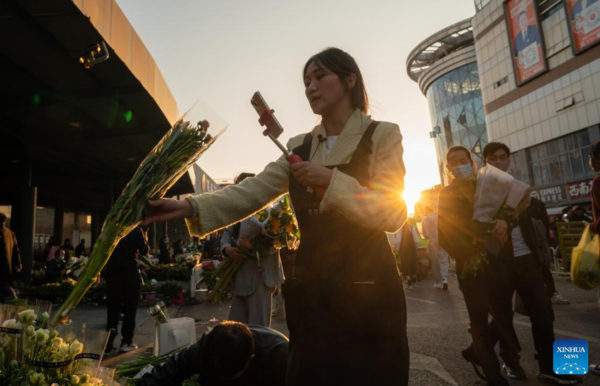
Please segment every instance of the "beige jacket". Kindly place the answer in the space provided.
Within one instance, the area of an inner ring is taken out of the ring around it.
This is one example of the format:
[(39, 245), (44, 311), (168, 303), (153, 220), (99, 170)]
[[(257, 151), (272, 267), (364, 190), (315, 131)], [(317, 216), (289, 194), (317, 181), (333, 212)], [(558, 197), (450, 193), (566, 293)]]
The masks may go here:
[[(403, 153), (402, 140), (399, 128), (395, 123), (381, 122), (374, 132), (370, 171), (372, 180), (369, 188), (361, 186), (354, 178), (334, 169), (330, 184), (320, 205), (321, 212), (335, 212), (353, 221), (369, 228), (390, 232), (396, 232), (406, 220), (406, 206), (400, 195), (404, 188), (405, 169), (402, 157)], [(269, 163), (263, 171), (254, 178), (248, 178), (238, 185), (226, 187), (222, 190), (193, 197), (197, 211), (194, 217), (186, 220), (190, 233), (196, 236), (203, 236), (242, 220), (262, 209), (287, 192), (289, 187), (290, 165), (283, 155), (277, 161)], [(323, 143), (319, 146), (318, 135), (327, 136), (324, 127), (320, 124), (313, 129), (313, 137), (311, 150), (312, 162), (322, 165), (338, 165), (348, 163), (368, 126), (372, 121), (370, 117), (356, 110), (348, 121), (330, 153), (326, 156), (326, 147)], [(302, 144), (306, 134), (302, 134), (291, 139), (286, 146), (291, 150)]]

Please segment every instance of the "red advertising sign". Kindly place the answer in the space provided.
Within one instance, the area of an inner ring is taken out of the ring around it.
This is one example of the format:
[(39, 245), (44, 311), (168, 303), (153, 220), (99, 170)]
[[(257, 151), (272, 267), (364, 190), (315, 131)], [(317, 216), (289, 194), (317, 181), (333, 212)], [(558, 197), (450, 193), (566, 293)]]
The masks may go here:
[(539, 20), (536, 3), (534, 0), (505, 0), (505, 15), (509, 40), (513, 59), (513, 66), (517, 85), (521, 85), (544, 73), (548, 68), (545, 56), (545, 51), (543, 33)]
[(600, 0), (563, 0), (565, 7), (569, 24), (569, 28), (572, 46), (574, 54), (577, 54), (596, 44), (600, 41)]

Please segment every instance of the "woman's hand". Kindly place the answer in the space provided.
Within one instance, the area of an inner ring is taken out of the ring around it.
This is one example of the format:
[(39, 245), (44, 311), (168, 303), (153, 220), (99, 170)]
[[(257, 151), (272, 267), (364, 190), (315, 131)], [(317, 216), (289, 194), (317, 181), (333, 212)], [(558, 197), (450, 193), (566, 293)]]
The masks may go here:
[(154, 222), (165, 222), (177, 219), (190, 218), (194, 216), (192, 204), (185, 200), (178, 200), (165, 198), (167, 199), (152, 200), (148, 200), (147, 205), (151, 210), (149, 215), (142, 220), (141, 225), (147, 225)]
[(241, 249), (233, 247), (228, 247), (224, 249), (224, 251), (225, 255), (233, 260), (237, 262), (242, 263), (246, 262), (247, 258), (247, 257), (243, 252)]
[(253, 246), (251, 242), (247, 237), (243, 236), (239, 238), (238, 243), (238, 247), (242, 249), (242, 250), (249, 251), (251, 250)]
[(309, 162), (300, 162), (291, 165), (292, 174), (297, 178), (302, 185), (307, 186), (323, 187), (323, 188), (327, 189), (331, 181), (332, 175), (333, 174), (332, 170), (323, 166)]

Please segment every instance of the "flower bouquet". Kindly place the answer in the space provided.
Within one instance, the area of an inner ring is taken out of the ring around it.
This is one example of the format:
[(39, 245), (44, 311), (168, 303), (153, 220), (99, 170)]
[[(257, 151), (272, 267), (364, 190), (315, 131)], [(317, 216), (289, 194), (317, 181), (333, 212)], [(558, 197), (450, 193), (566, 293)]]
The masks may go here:
[(476, 276), (489, 262), (489, 254), (497, 256), (502, 246), (502, 242), (496, 238), (491, 236), (491, 232), (494, 226), (493, 221), (498, 220), (509, 221), (518, 217), (527, 207), (530, 201), (530, 187), (526, 184), (517, 180), (512, 176), (491, 165), (487, 165), (478, 171), (474, 204), (473, 220), (480, 225), (481, 237), (473, 240), (473, 244), (477, 246), (474, 253), (464, 262), (461, 279), (465, 280), (470, 276)]
[[(100, 235), (94, 245), (92, 252), (79, 277), (75, 287), (56, 313), (52, 315), (51, 326), (67, 321), (68, 315), (72, 312), (95, 281), (97, 276), (106, 264), (118, 242), (139, 225), (144, 216), (147, 200), (152, 199), (158, 199), (163, 197), (171, 186), (175, 184), (199, 158), (203, 153), (207, 151), (217, 138), (226, 128), (214, 138), (206, 132), (208, 128), (207, 115), (211, 114), (206, 107), (196, 104), (192, 109), (179, 119), (143, 161), (132, 178), (129, 182), (112, 208), (105, 221)], [(218, 124), (219, 120), (216, 116), (212, 121), (213, 125)]]
[[(33, 309), (19, 311), (15, 319), (4, 320), (2, 324), (14, 330), (18, 330), (18, 353), (16, 358), (6, 362), (3, 349), (0, 354), (0, 385), (44, 386), (81, 385), (109, 385), (107, 383), (90, 376), (90, 368), (95, 369), (99, 368), (88, 358), (95, 358), (81, 341), (74, 338), (75, 334), (65, 334), (61, 337), (58, 329), (51, 331), (45, 328), (50, 316), (46, 313), (37, 315)], [(88, 341), (90, 335), (98, 336), (97, 331), (92, 334), (88, 334)], [(104, 345), (108, 336), (104, 335)], [(78, 331), (74, 327), (73, 332)]]
[[(262, 210), (254, 216), (244, 220), (240, 228), (240, 237), (246, 237), (252, 241), (252, 250), (247, 253), (249, 258), (257, 258), (259, 265), (261, 256), (265, 256), (285, 247), (291, 250), (297, 249), (300, 241), (300, 232), (290, 202), (289, 196), (287, 194), (272, 207)], [(212, 274), (218, 278), (216, 284), (208, 296), (213, 303), (220, 303), (228, 290), (235, 275), (242, 264), (232, 259), (226, 259)]]

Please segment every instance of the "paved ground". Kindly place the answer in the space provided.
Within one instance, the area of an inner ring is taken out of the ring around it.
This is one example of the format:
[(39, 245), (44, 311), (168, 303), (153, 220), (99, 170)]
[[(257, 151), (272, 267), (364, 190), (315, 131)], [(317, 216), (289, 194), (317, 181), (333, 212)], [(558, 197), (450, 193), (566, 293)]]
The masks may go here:
[[(451, 278), (449, 291), (433, 290), (431, 278), (421, 283), (414, 289), (406, 291), (408, 307), (408, 331), (411, 353), (411, 385), (435, 386), (460, 385), (479, 385), (483, 384), (474, 374), (471, 367), (460, 357), (460, 350), (470, 344), (470, 337), (467, 331), (468, 325), (468, 315), (455, 278)], [(556, 338), (580, 338), (589, 340), (590, 363), (600, 363), (600, 311), (598, 307), (597, 292), (579, 290), (564, 278), (556, 278), (557, 288), (564, 296), (572, 301), (572, 305), (555, 307), (556, 320), (555, 325)], [(201, 320), (196, 326), (198, 339), (210, 326), (216, 324), (208, 322), (213, 318), (218, 321), (226, 319), (230, 308), (228, 303), (215, 305), (205, 302), (197, 305), (170, 308), (171, 314), (178, 317), (186, 316)], [(522, 356), (522, 363), (530, 378), (529, 382), (513, 381), (513, 385), (542, 385), (535, 378), (537, 371), (537, 364), (534, 359), (533, 342), (528, 318), (517, 315), (515, 319), (515, 326), (523, 349)], [(154, 339), (154, 326), (152, 320), (146, 318), (145, 307), (141, 305), (138, 317), (135, 341), (141, 346), (140, 352), (152, 346)], [(90, 320), (90, 326), (102, 327), (105, 316), (105, 308), (88, 307), (76, 311), (75, 317)], [(129, 354), (112, 357), (105, 361), (105, 365), (112, 366), (136, 354)], [(288, 332), (285, 321), (275, 318), (272, 326), (286, 335)], [(600, 377), (588, 374), (583, 385), (600, 385)]]

